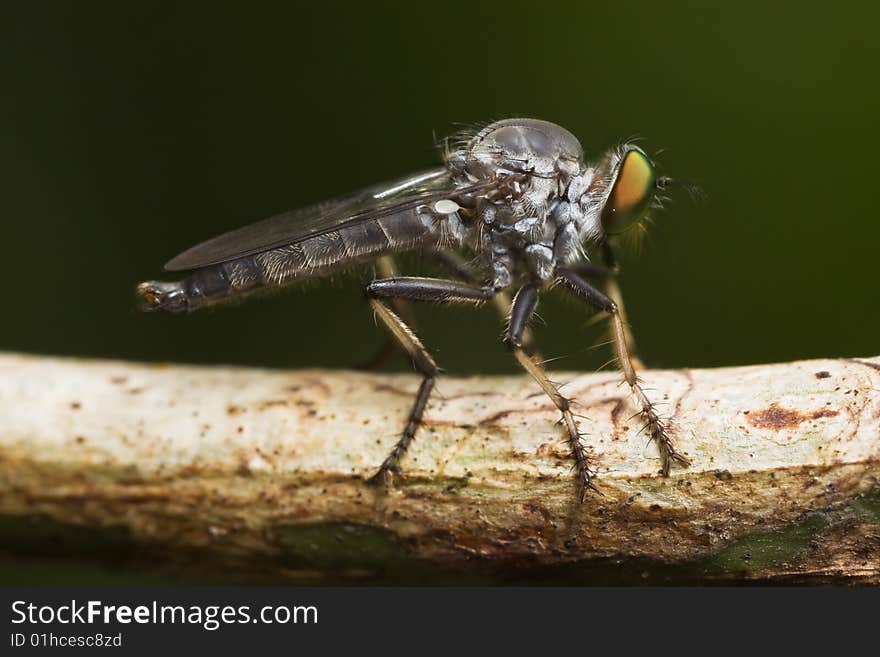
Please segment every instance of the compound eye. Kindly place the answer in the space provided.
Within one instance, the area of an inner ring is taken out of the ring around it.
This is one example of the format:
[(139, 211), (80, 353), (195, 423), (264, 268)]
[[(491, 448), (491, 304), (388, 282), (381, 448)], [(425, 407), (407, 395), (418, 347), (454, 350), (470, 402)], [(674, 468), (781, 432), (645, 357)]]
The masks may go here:
[(637, 148), (632, 148), (624, 156), (618, 168), (618, 172), (611, 191), (602, 213), (602, 222), (605, 232), (609, 234), (622, 233), (635, 224), (642, 218), (650, 205), (656, 185), (656, 178), (653, 165), (644, 152)]

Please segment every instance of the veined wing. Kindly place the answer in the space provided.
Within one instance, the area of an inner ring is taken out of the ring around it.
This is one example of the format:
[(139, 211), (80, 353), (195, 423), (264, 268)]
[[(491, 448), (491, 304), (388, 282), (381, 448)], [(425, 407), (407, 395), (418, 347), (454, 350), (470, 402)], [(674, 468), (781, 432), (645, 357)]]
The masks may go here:
[(452, 199), (488, 188), (492, 182), (480, 182), (463, 186), (455, 184), (446, 168), (439, 167), (424, 172), (370, 187), (348, 196), (280, 214), (226, 233), (199, 244), (178, 255), (165, 265), (165, 270), (174, 271), (195, 269), (228, 261), (291, 244), (336, 230), (346, 225), (391, 214), (409, 208), (445, 199)]

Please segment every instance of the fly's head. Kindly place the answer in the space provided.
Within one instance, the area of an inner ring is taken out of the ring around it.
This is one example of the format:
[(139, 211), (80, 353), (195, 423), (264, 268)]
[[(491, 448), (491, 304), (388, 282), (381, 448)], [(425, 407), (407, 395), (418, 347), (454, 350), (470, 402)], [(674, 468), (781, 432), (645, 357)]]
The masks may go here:
[(658, 175), (654, 164), (644, 151), (632, 144), (625, 144), (611, 150), (597, 167), (589, 187), (580, 198), (580, 205), (586, 220), (584, 224), (589, 237), (595, 239), (603, 235), (614, 236), (631, 232), (642, 224), (652, 209), (659, 206), (662, 199), (662, 193), (673, 184), (672, 179)]

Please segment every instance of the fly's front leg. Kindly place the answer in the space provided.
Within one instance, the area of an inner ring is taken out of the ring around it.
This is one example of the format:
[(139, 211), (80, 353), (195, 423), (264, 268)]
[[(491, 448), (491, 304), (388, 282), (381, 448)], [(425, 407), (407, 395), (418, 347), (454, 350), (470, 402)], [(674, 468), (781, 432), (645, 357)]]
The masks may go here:
[(616, 354), (625, 379), (631, 390), (637, 404), (639, 412), (645, 421), (650, 436), (659, 448), (661, 459), (661, 469), (664, 476), (668, 476), (673, 461), (684, 466), (689, 465), (689, 460), (675, 450), (673, 443), (664, 424), (658, 415), (653, 404), (647, 396), (636, 373), (636, 369), (627, 344), (627, 334), (620, 308), (613, 300), (592, 286), (572, 271), (560, 268), (556, 272), (559, 279), (568, 291), (597, 309), (607, 312), (611, 318)]
[(614, 273), (607, 267), (590, 262), (582, 262), (568, 266), (569, 270), (574, 272), (583, 277), (604, 285), (608, 279), (614, 276)]
[(420, 424), (438, 372), (437, 366), (430, 354), (407, 324), (384, 304), (381, 299), (438, 302), (445, 303), (460, 302), (479, 303), (491, 299), (495, 292), (492, 288), (480, 288), (454, 281), (425, 278), (389, 278), (371, 282), (366, 289), (370, 304), (378, 317), (389, 331), (412, 358), (415, 369), (422, 374), (423, 378), (402, 435), (371, 481), (388, 481), (392, 473), (399, 472), (399, 462), (412, 441)]
[(621, 291), (618, 283), (616, 277), (612, 276), (606, 280), (605, 287), (605, 293), (615, 304), (617, 308), (615, 324), (613, 328), (615, 344), (619, 343), (616, 335), (617, 331), (622, 331), (623, 339), (623, 343), (627, 348), (628, 352), (627, 360), (633, 368), (641, 369), (645, 369), (645, 365), (635, 351), (635, 341), (629, 325), (624, 305)]
[(524, 351), (522, 341), (523, 333), (537, 306), (540, 283), (532, 282), (521, 288), (514, 298), (510, 312), (506, 341), (518, 363), (531, 375), (560, 411), (567, 431), (571, 453), (576, 469), (581, 488), (581, 501), (585, 500), (586, 490), (591, 489), (598, 491), (592, 481), (594, 474), (590, 468), (586, 451), (582, 443), (575, 419), (570, 407), (570, 400), (562, 395), (550, 379), (541, 365)]
[[(436, 249), (432, 249), (425, 252), (431, 257), (440, 263), (444, 268), (457, 277), (474, 285), (478, 285), (482, 283), (477, 273), (456, 253), (449, 251)], [(508, 319), (512, 304), (510, 296), (505, 291), (498, 291), (493, 298), (493, 304), (502, 319)], [(532, 347), (534, 340), (531, 330), (526, 325), (522, 337), (522, 344), (537, 360), (541, 360), (540, 354), (533, 351)]]
[(619, 267), (610, 246), (607, 241), (602, 243), (603, 258), (607, 264), (603, 266), (590, 262), (579, 263), (571, 266), (567, 269), (594, 282), (601, 286), (605, 293), (616, 305), (623, 324), (626, 341), (630, 351), (630, 358), (635, 367), (639, 369), (644, 368), (644, 365), (635, 352), (635, 342), (628, 324), (623, 298), (617, 278)]
[(630, 330), (622, 295), (617, 278), (619, 271), (619, 265), (608, 239), (602, 241), (601, 246), (603, 256), (607, 269), (607, 274), (602, 280), (605, 293), (616, 305), (623, 328), (626, 343), (630, 351), (630, 360), (635, 368), (644, 368), (644, 364), (636, 354), (636, 347), (634, 338)]

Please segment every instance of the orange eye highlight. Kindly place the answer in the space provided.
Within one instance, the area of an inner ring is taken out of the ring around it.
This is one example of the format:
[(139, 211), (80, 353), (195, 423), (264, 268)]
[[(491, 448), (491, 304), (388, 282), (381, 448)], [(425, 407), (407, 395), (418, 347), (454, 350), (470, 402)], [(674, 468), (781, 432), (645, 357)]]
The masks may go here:
[(602, 213), (602, 223), (606, 233), (615, 234), (623, 232), (635, 224), (643, 217), (651, 202), (656, 184), (656, 176), (652, 163), (641, 150), (634, 148), (626, 153), (622, 162), (618, 169), (617, 177)]

